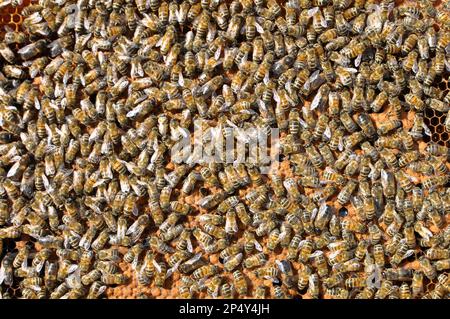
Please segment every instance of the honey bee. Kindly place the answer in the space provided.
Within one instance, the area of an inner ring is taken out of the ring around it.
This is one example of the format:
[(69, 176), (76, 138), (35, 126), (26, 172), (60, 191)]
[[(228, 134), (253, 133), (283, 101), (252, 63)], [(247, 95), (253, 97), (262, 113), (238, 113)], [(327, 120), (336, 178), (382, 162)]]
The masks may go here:
[(192, 233), (197, 240), (205, 246), (208, 246), (212, 244), (214, 240), (213, 237), (197, 228), (195, 228)]
[(350, 199), (350, 197), (355, 190), (356, 190), (357, 184), (357, 183), (352, 180), (349, 180), (342, 190), (339, 193), (337, 197), (337, 200), (340, 205), (344, 206)]
[(222, 228), (218, 226), (213, 225), (213, 224), (206, 223), (203, 225), (203, 229), (209, 234), (219, 239), (221, 238), (225, 238), (227, 233), (226, 233), (225, 229)]
[(430, 260), (428, 259), (424, 256), (423, 256), (419, 258), (420, 267), (423, 272), (423, 273), (428, 279), (433, 280), (437, 275), (435, 266), (431, 264)]
[(215, 275), (216, 273), (217, 275), (218, 270), (217, 266), (211, 265), (205, 265), (195, 270), (192, 275), (194, 279), (198, 279), (207, 278)]
[(324, 277), (328, 275), (328, 268), (326, 260), (323, 252), (319, 250), (318, 250), (311, 254), (310, 258), (312, 258), (314, 260), (314, 264), (317, 269), (317, 273), (319, 276), (320, 277)]
[(124, 284), (127, 282), (128, 278), (123, 274), (103, 274), (101, 277), (101, 281), (105, 284), (110, 285), (115, 285), (113, 284), (120, 285)]
[(318, 169), (322, 168), (325, 162), (323, 158), (317, 150), (314, 145), (310, 145), (305, 148), (307, 156), (308, 156), (312, 164)]
[(312, 253), (314, 245), (312, 241), (308, 239), (304, 239), (306, 240), (301, 241), (298, 247), (300, 248), (299, 255), (299, 261), (302, 262), (307, 262), (309, 259)]
[(284, 181), (283, 184), (287, 191), (294, 200), (299, 200), (301, 196), (301, 195), (298, 189), (296, 181), (293, 179), (288, 179)]
[(237, 293), (244, 296), (246, 295), (248, 290), (247, 281), (241, 271), (237, 270), (236, 269), (233, 273), (234, 285), (235, 288)]
[(444, 259), (436, 261), (434, 265), (437, 271), (447, 270), (450, 269), (450, 259), (448, 258), (446, 259)]
[[(239, 200), (237, 196), (232, 196), (223, 200), (219, 205), (217, 209), (219, 213), (224, 213), (229, 211), (235, 207), (236, 207), (239, 202)], [(235, 227), (237, 227), (232, 219), (236, 217), (235, 216), (234, 217), (232, 212), (231, 215), (228, 217), (231, 217), (231, 220), (229, 221), (230, 225), (230, 231), (231, 229), (236, 231), (238, 230), (235, 230)]]
[(340, 119), (346, 130), (351, 133), (356, 132), (356, 131), (358, 128), (357, 124), (356, 124), (347, 112), (341, 112), (340, 117)]

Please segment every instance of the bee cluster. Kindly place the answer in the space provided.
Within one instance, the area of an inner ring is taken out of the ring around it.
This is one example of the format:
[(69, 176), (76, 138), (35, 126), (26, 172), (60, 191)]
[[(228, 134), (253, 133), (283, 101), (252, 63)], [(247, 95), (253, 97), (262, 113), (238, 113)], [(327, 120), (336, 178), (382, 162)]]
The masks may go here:
[[(391, 0), (291, 0), (281, 5), (274, 0), (187, 0), (181, 1), (137, 0), (40, 0), (23, 9), (21, 30), (7, 29), (0, 42), (0, 297), (27, 298), (99, 298), (109, 288), (127, 284), (133, 279), (123, 273), (123, 264), (129, 263), (139, 287), (176, 287), (180, 298), (216, 297), (295, 298), (448, 298), (450, 290), (450, 198), (448, 162), (449, 149), (433, 140), (424, 147), (423, 139), (434, 134), (427, 125), (428, 112), (450, 113), (450, 89), (438, 84), (448, 78), (450, 66), (450, 13), (433, 7), (433, 1), (423, 0), (398, 6)], [(281, 130), (280, 149), (283, 170), (264, 176), (255, 164), (172, 163), (169, 156), (172, 146), (183, 137), (183, 128), (192, 131), (195, 119), (204, 119), (208, 127), (220, 127), (224, 136), (252, 124), (268, 134), (273, 126)], [(450, 115), (440, 124), (450, 133)], [(20, 1), (1, 1), (0, 9), (11, 3), (17, 5)]]

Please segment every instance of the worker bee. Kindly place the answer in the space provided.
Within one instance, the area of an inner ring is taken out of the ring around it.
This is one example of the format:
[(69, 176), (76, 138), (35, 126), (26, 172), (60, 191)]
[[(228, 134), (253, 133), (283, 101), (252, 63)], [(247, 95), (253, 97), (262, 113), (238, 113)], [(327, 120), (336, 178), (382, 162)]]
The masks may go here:
[(337, 199), (338, 203), (343, 206), (344, 205), (350, 200), (350, 197), (355, 190), (356, 190), (357, 184), (357, 183), (352, 180), (349, 180), (347, 183), (338, 194)]
[(240, 295), (244, 296), (246, 295), (248, 290), (247, 281), (241, 271), (237, 270), (236, 269), (233, 273), (234, 285), (235, 288), (237, 293)]
[(324, 277), (328, 275), (329, 269), (328, 271), (328, 266), (323, 252), (321, 250), (317, 250), (312, 254), (311, 254), (310, 258), (312, 258), (314, 262), (314, 265), (317, 269), (317, 273), (319, 276), (320, 277)]
[(298, 247), (300, 248), (299, 253), (299, 261), (302, 262), (307, 262), (309, 259), (313, 250), (313, 242), (310, 240), (306, 239), (306, 240), (301, 241)]
[(419, 258), (420, 267), (423, 272), (423, 273), (428, 279), (433, 280), (437, 275), (436, 270), (436, 266), (432, 265), (429, 259), (428, 259), (424, 256), (423, 256)]
[(211, 265), (205, 265), (195, 270), (192, 275), (194, 279), (198, 279), (207, 278), (215, 275), (216, 273), (217, 275), (218, 270), (217, 266)]

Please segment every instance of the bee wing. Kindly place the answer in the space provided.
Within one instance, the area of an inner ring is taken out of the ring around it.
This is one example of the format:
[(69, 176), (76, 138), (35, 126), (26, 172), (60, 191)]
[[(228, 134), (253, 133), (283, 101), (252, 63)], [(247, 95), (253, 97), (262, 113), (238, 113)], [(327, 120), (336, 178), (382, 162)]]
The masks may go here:
[(83, 236), (80, 241), (78, 245), (86, 250), (88, 250), (90, 247), (91, 243), (87, 240), (87, 236)]
[(46, 261), (42, 260), (40, 261), (36, 264), (35, 269), (38, 272), (40, 272), (42, 269), (45, 263), (45, 262)]
[(401, 46), (403, 42), (403, 36), (404, 35), (400, 34), (396, 42), (397, 47), (398, 46)]
[(227, 219), (225, 225), (225, 231), (228, 233), (236, 233), (238, 231), (238, 227), (237, 224), (232, 222)]
[(4, 265), (2, 264), (0, 268), (0, 286), (3, 283), (6, 277), (6, 271)]
[(308, 128), (309, 126), (308, 125), (303, 119), (299, 118), (299, 122), (302, 127), (304, 128)]
[(304, 90), (309, 91), (311, 83), (310, 79), (307, 79), (304, 84), (303, 87)]
[[(179, 134), (183, 136), (183, 138), (188, 138), (189, 136), (189, 132), (186, 128), (178, 127), (177, 130), (179, 133)], [(220, 132), (219, 133), (220, 135)]]
[(433, 238), (433, 233), (428, 229), (425, 227), (421, 227), (421, 229), (416, 231), (423, 237), (423, 238), (427, 240), (431, 238), (432, 236)]
[(362, 54), (359, 54), (356, 58), (354, 62), (355, 67), (359, 67), (360, 64), (362, 59)]
[(376, 176), (376, 170), (375, 166), (371, 163), (369, 163), (369, 166), (371, 170), (368, 176), (371, 180), (372, 179)]
[[(189, 237), (186, 241), (187, 245), (187, 248), (188, 252), (192, 253), (193, 251), (193, 247), (192, 242)], [(200, 258), (201, 254), (200, 256), (197, 258)]]
[(317, 94), (315, 96), (311, 104), (310, 109), (311, 110), (313, 110), (317, 108), (318, 107), (319, 107), (322, 97), (322, 95), (320, 91), (320, 89)]
[(40, 286), (36, 285), (30, 285), (30, 288), (37, 292), (41, 291), (42, 289)]
[(205, 288), (205, 284), (207, 280), (207, 278), (203, 278), (199, 280), (197, 284), (197, 287), (201, 290)]
[(98, 289), (98, 290), (96, 294), (97, 297), (101, 295), (106, 291), (107, 287), (108, 286), (104, 285), (102, 286)]
[[(56, 83), (55, 90), (55, 97), (63, 97), (65, 93), (64, 92), (64, 87), (62, 83)], [(66, 101), (66, 98), (64, 96), (64, 101)], [(68, 102), (64, 102), (66, 103)]]
[(177, 22), (180, 23), (182, 22), (184, 17), (183, 15), (182, 8), (178, 8), (177, 10), (176, 8), (175, 14)]
[(276, 104), (280, 103), (281, 100), (279, 95), (276, 89), (273, 89), (272, 91), (274, 100), (278, 103)]
[[(14, 32), (15, 30), (8, 25), (5, 25), (4, 28), (5, 32)], [(1, 4), (0, 3), (0, 7), (1, 9), (2, 5), (8, 6), (11, 2), (11, 0), (3, 0)]]
[(309, 258), (314, 258), (318, 256), (323, 255), (323, 252), (321, 250), (317, 250), (309, 256), (311, 257)]
[[(49, 264), (51, 263), (47, 260), (45, 263), (45, 271), (46, 273), (50, 272), (50, 267), (51, 269), (52, 264)], [(25, 260), (27, 259), (26, 257)]]
[(129, 193), (130, 189), (130, 185), (128, 181), (129, 180), (123, 177), (125, 176), (120, 175), (119, 178), (119, 182), (121, 191), (125, 193)]
[(268, 110), (264, 102), (260, 99), (258, 99), (257, 102), (260, 112), (267, 112)]
[[(157, 42), (155, 45), (155, 47), (160, 47), (162, 45), (163, 41), (164, 38), (162, 36)], [(144, 14), (145, 16), (145, 13)]]
[(99, 179), (98, 181), (94, 183), (93, 187), (95, 188), (99, 186), (104, 184), (107, 180), (108, 179)]
[(180, 72), (179, 75), (178, 84), (180, 87), (184, 87), (185, 86), (184, 75), (183, 77), (182, 72)]
[(160, 272), (161, 274), (162, 270), (161, 266), (157, 263), (155, 259), (152, 259), (152, 263), (155, 268), (159, 274)]
[(424, 132), (426, 135), (431, 137), (432, 133), (431, 131), (425, 123), (423, 123), (422, 126), (424, 130)]
[(36, 110), (40, 110), (41, 108), (40, 102), (38, 98), (36, 96), (34, 99), (34, 108), (35, 106)]
[(139, 255), (135, 255), (135, 256), (131, 264), (132, 269), (135, 270), (136, 270), (138, 265), (139, 259)]
[(342, 136), (340, 138), (339, 136), (338, 149), (341, 153), (344, 149), (344, 140)]
[(405, 259), (415, 254), (415, 250), (413, 249), (408, 250), (403, 256), (403, 259)]
[(282, 262), (277, 259), (276, 261), (275, 259), (275, 262), (280, 271), (284, 272), (284, 264), (283, 266)]
[(412, 70), (414, 73), (415, 74), (417, 73), (419, 68), (418, 67), (417, 59), (416, 61), (415, 59), (413, 65)]
[(220, 285), (217, 285), (215, 289), (212, 293), (211, 295), (213, 298), (217, 298), (218, 297)]
[[(133, 231), (131, 238), (133, 243), (134, 243), (138, 240), (139, 240), (140, 237), (144, 231), (145, 230), (145, 226), (141, 225), (134, 233)], [(137, 207), (136, 210), (137, 212)]]
[(269, 72), (270, 71), (266, 71), (265, 75), (263, 79), (263, 83), (266, 85), (268, 85), (269, 81), (270, 81)]
[(64, 74), (63, 78), (63, 82), (65, 88), (66, 87), (68, 82), (71, 75), (68, 71)]
[(353, 68), (346, 67), (348, 68), (343, 68), (344, 70), (350, 73), (357, 73), (358, 71), (357, 69)]
[(260, 244), (255, 238), (254, 243), (256, 250), (257, 250), (261, 252), (263, 251), (263, 248), (261, 244)]
[(326, 20), (321, 16), (321, 26), (325, 28), (329, 27), (328, 26), (328, 24)]
[(406, 174), (407, 178), (412, 182), (414, 183), (418, 183), (419, 181), (420, 180), (416, 177), (411, 175)]
[(165, 276), (166, 279), (170, 277), (175, 271), (177, 271), (178, 268), (181, 263), (181, 261), (179, 261), (171, 268), (169, 268)]
[(137, 230), (139, 225), (139, 221), (137, 219), (128, 229), (126, 232), (126, 235), (129, 235), (133, 233)]
[(311, 220), (314, 220), (319, 210), (316, 208), (315, 207), (312, 211), (311, 216)]
[(341, 251), (339, 250), (337, 251), (335, 251), (330, 254), (329, 257), (331, 260), (335, 258), (335, 257), (341, 253)]
[(285, 230), (281, 232), (280, 233), (278, 238), (278, 242), (280, 242), (285, 239), (287, 235), (287, 231)]
[(327, 124), (327, 126), (323, 134), (323, 135), (326, 139), (330, 140), (332, 135), (331, 134), (331, 130), (329, 126)]
[[(28, 258), (24, 258), (23, 262), (22, 260), (21, 268), (25, 270), (28, 268)], [(46, 268), (50, 267), (47, 264), (50, 262), (46, 261), (45, 266), (46, 264)]]
[(255, 21), (254, 24), (257, 32), (261, 34), (264, 33), (264, 29), (259, 23)]
[(215, 60), (219, 60), (220, 56), (221, 56), (222, 48), (220, 45), (214, 54), (214, 58)]
[(202, 254), (200, 253), (197, 254), (192, 257), (192, 258), (185, 262), (185, 264), (190, 265), (194, 264), (197, 261), (201, 258)]
[(290, 80), (288, 80), (285, 85), (285, 88), (289, 94), (293, 94), (292, 81)]
[(120, 238), (124, 238), (126, 235), (126, 225), (120, 224), (118, 224), (117, 227), (117, 237)]
[[(444, 61), (445, 66), (447, 71), (450, 72), (450, 60), (446, 59)], [(445, 48), (446, 54), (450, 54), (450, 44)]]
[(223, 259), (223, 263), (226, 264), (230, 259), (234, 257), (235, 256), (228, 256)]
[(330, 250), (334, 248), (335, 247), (336, 247), (341, 243), (337, 242), (333, 242), (327, 245), (327, 246)]
[(298, 0), (288, 0), (286, 4), (286, 8), (291, 8), (296, 9), (296, 11), (300, 10), (300, 5)]
[[(106, 166), (105, 175), (105, 176), (107, 179), (111, 179), (112, 181), (113, 177), (113, 173), (111, 168), (111, 164), (109, 161)], [(103, 145), (102, 146), (103, 148)], [(105, 191), (106, 193), (106, 190)]]
[[(70, 237), (66, 236), (65, 235), (63, 245), (66, 249), (70, 248), (70, 245), (69, 238)], [(65, 227), (65, 225), (61, 225), (60, 227)]]
[[(69, 287), (73, 289), (74, 288), (76, 288), (81, 287), (82, 283), (81, 282), (81, 271), (78, 265), (71, 265), (69, 268), (69, 270), (70, 275), (66, 278), (66, 282)], [(71, 271), (73, 272), (70, 273), (70, 270)]]
[(51, 140), (53, 135), (51, 130), (48, 124), (46, 122), (45, 124), (45, 129), (48, 136), (47, 140), (47, 144), (50, 145), (52, 145)]
[(211, 220), (211, 216), (209, 215), (202, 215), (198, 216), (198, 221), (204, 223), (205, 223)]
[(8, 178), (16, 175), (17, 172), (20, 166), (20, 161), (16, 161), (16, 163), (12, 165), (10, 169), (8, 171), (7, 176)]
[(381, 173), (381, 181), (383, 185), (387, 185), (386, 184), (388, 181), (388, 177), (389, 177), (387, 172), (383, 169), (382, 168), (380, 175)]
[(308, 18), (311, 18), (312, 17), (320, 10), (319, 7), (314, 7), (310, 9), (308, 9), (307, 14)]
[(144, 75), (144, 71), (142, 66), (140, 62), (138, 61), (131, 64), (131, 75), (134, 77), (143, 77)]
[(311, 274), (310, 276), (309, 274), (309, 280), (308, 278), (309, 285), (310, 287), (314, 287), (315, 285), (315, 279), (314, 281), (315, 276)]

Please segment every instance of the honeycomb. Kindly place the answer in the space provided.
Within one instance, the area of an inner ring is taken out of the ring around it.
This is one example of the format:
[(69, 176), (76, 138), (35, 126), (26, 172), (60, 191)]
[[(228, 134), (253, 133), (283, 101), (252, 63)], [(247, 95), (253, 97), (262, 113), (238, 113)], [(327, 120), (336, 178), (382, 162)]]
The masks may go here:
[[(425, 112), (425, 116), (424, 121), (426, 125), (430, 128), (431, 132), (431, 136), (424, 136), (424, 141), (429, 142), (431, 141), (445, 146), (450, 147), (450, 132), (446, 129), (444, 124), (447, 116), (447, 114), (434, 110), (428, 107)], [(450, 85), (448, 82), (449, 77), (449, 73), (447, 71), (442, 78), (438, 86), (443, 92), (443, 96), (446, 96), (450, 90)]]
[(10, 5), (5, 7), (0, 10), (0, 35), (4, 34), (4, 26), (8, 26), (15, 30), (15, 31), (19, 31), (20, 26), (23, 20), (21, 13), (23, 9), (33, 3), (38, 2), (35, 0), (23, 0), (23, 3), (19, 6), (14, 7)]

